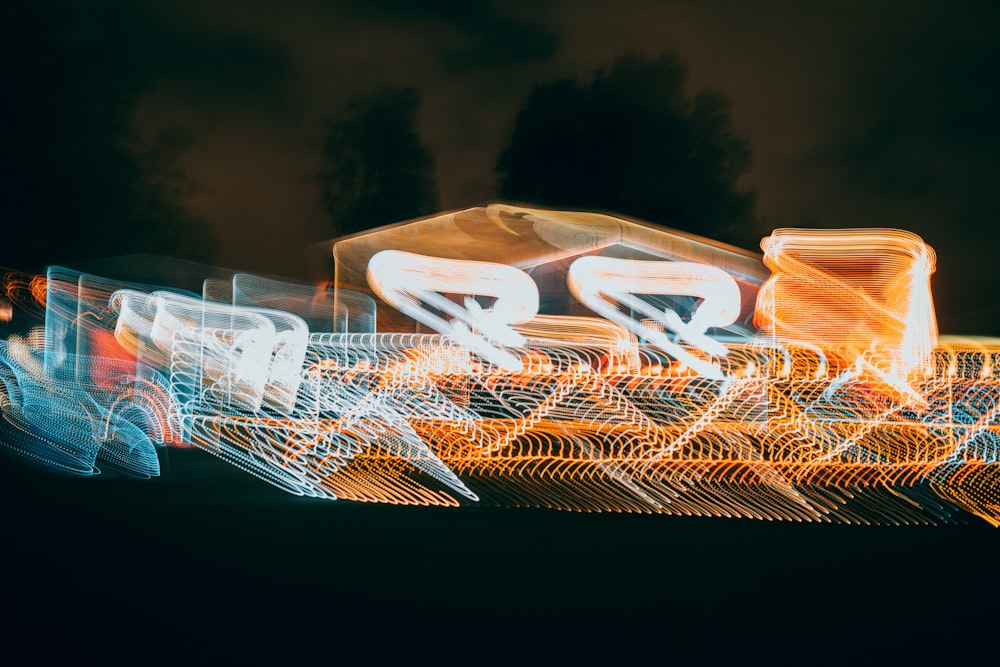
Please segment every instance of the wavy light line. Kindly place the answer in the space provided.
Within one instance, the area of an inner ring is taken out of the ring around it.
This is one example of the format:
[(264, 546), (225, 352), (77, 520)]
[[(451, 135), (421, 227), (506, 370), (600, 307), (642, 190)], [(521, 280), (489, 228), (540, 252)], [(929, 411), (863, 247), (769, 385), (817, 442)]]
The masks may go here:
[(127, 282), (54, 266), (41, 278), (7, 270), (2, 274), (7, 339), (0, 341), (0, 444), (40, 464), (83, 476), (109, 470), (142, 477), (157, 475), (168, 446), (197, 446), (290, 493), (318, 498), (387, 503), (454, 506), (477, 502), (586, 511), (616, 511), (855, 523), (923, 523), (949, 520), (968, 512), (1000, 526), (997, 476), (1000, 471), (1000, 341), (938, 337), (929, 283), (935, 255), (917, 236), (896, 230), (777, 230), (762, 242), (763, 257), (684, 234), (602, 214), (560, 212), (496, 205), (385, 228), (335, 242), (336, 284), (307, 285), (246, 274), (206, 273), (200, 295), (166, 285)]

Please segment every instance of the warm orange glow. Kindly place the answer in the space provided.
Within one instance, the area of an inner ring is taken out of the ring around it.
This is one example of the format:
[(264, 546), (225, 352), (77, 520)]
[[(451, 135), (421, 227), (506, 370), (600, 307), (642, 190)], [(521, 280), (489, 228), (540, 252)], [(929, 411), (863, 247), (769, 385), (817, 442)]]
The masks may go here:
[(913, 234), (897, 230), (782, 230), (777, 230), (762, 242), (764, 262), (774, 272), (759, 291), (754, 323), (762, 330), (780, 339), (809, 341), (857, 366), (857, 372), (879, 380), (906, 401), (922, 400), (910, 383), (929, 372), (937, 331), (930, 288), (935, 259), (933, 251)]
[(479, 502), (585, 511), (641, 512), (848, 523), (927, 523), (967, 512), (1000, 526), (1000, 340), (938, 336), (929, 282), (935, 255), (917, 236), (894, 230), (779, 230), (763, 241), (764, 256), (613, 216), (497, 206), (449, 213), (336, 241), (337, 285), (300, 285), (244, 274), (206, 279), (201, 294), (127, 284), (52, 266), (44, 280), (7, 277), (7, 293), (37, 305), (36, 285), (44, 286), (44, 322), (30, 333), (0, 342), (0, 427), (17, 430), (12, 447), (61, 469), (91, 475), (104, 461), (138, 475), (156, 475), (154, 444), (196, 445), (292, 494), (367, 502), (452, 506)]
[(44, 315), (45, 301), (45, 276), (37, 276), (12, 269), (0, 267), (0, 292), (7, 302), (0, 301), (0, 322), (11, 321), (14, 311), (23, 311), (27, 316), (40, 318)]

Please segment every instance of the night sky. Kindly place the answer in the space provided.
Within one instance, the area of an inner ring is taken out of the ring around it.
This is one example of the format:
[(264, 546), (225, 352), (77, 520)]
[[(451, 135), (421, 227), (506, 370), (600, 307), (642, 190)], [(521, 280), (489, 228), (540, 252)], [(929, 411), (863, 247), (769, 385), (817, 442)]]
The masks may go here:
[[(0, 9), (4, 98), (0, 118), (2, 265), (27, 268), (131, 251), (156, 221), (162, 251), (227, 267), (305, 279), (305, 248), (338, 235), (317, 187), (327, 130), (355, 101), (389, 87), (416, 91), (416, 136), (431, 160), (436, 210), (454, 210), (501, 199), (496, 164), (533, 89), (566, 79), (585, 85), (625, 54), (649, 59), (671, 52), (685, 65), (687, 94), (710, 90), (730, 101), (732, 131), (748, 142), (754, 159), (737, 184), (756, 198), (742, 236), (757, 239), (777, 227), (894, 227), (919, 233), (939, 254), (934, 288), (941, 332), (1000, 336), (1000, 275), (996, 270), (1000, 133), (996, 115), (1000, 8), (991, 2), (901, 1), (718, 1), (365, 2), (149, 1), (131, 2), (43, 2)], [(162, 656), (196, 662), (294, 654), (338, 665), (366, 657), (496, 664), (651, 662), (655, 664), (863, 663), (873, 659), (966, 662), (989, 645), (1000, 586), (990, 564), (1000, 548), (1000, 532), (974, 520), (967, 526), (880, 528), (476, 508), (451, 511), (322, 503), (291, 498), (196, 451), (183, 451), (159, 481), (73, 480), (0, 458), (7, 583), (4, 636), (42, 656), (120, 660)]]

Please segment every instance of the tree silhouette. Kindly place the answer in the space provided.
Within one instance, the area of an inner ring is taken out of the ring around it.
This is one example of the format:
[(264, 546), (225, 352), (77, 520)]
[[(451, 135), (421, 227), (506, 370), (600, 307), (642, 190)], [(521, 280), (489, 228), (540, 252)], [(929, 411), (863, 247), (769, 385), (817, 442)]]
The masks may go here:
[(0, 215), (6, 233), (0, 247), (0, 264), (36, 269), (48, 264), (137, 252), (158, 252), (205, 260), (211, 253), (212, 241), (204, 226), (178, 202), (189, 186), (176, 161), (191, 142), (181, 133), (163, 133), (152, 141), (139, 142), (131, 121), (135, 105), (147, 83), (116, 37), (115, 28), (86, 15), (86, 9), (69, 3), (45, 2), (40, 3), (8, 3), (0, 13), (0, 86), (6, 101), (0, 108), (0, 170)]
[(417, 89), (387, 87), (369, 96), (356, 99), (327, 123), (327, 133), (323, 148), (323, 163), (318, 176), (321, 197), (337, 235), (343, 235), (436, 212), (438, 203), (433, 156), (422, 146), (416, 127), (420, 98)]
[(674, 55), (666, 54), (649, 61), (632, 55), (616, 60), (609, 71), (597, 70), (588, 84), (569, 79), (536, 87), (517, 117), (510, 142), (498, 160), (499, 190), (503, 198), (540, 205), (613, 211), (752, 247), (756, 244), (753, 226), (754, 194), (740, 189), (738, 180), (752, 166), (751, 144), (732, 129), (729, 99), (712, 92), (700, 92), (692, 98), (686, 94), (686, 65)]

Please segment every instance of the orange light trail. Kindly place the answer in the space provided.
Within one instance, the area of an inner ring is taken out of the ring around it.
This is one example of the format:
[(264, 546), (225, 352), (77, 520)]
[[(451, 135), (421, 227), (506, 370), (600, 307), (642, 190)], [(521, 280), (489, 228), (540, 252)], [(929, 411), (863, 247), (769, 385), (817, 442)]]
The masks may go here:
[(916, 235), (896, 230), (777, 230), (762, 241), (763, 257), (705, 239), (610, 215), (539, 210), (500, 204), (412, 221), (335, 241), (335, 281), (309, 286), (246, 274), (206, 278), (202, 293), (117, 281), (53, 266), (42, 279), (6, 272), (5, 292), (14, 310), (38, 321), (36, 330), (0, 342), (0, 441), (21, 454), (68, 471), (93, 475), (103, 464), (141, 476), (156, 475), (165, 446), (196, 446), (290, 493), (318, 498), (396, 504), (453, 506), (482, 503), (595, 512), (615, 511), (847, 523), (935, 523), (970, 514), (1000, 526), (1000, 340), (939, 336), (929, 282), (936, 256)]

